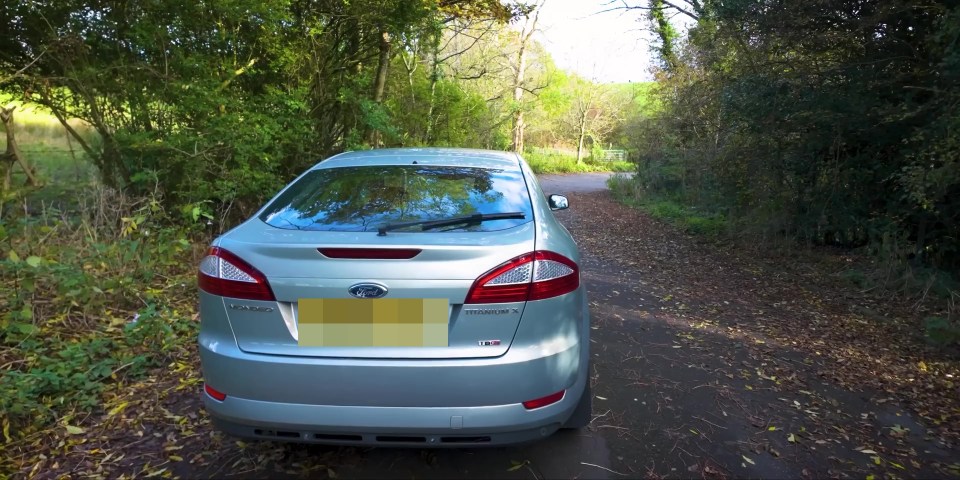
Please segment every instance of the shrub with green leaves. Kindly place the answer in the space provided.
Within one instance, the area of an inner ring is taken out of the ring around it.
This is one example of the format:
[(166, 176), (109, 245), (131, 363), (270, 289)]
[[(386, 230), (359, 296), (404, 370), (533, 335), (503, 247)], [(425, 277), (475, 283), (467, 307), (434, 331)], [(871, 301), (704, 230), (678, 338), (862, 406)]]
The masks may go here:
[(960, 322), (942, 317), (929, 317), (924, 320), (924, 329), (927, 340), (935, 345), (942, 347), (953, 345), (960, 345)]
[(112, 385), (130, 381), (182, 354), (195, 336), (196, 323), (190, 319), (194, 310), (194, 244), (183, 228), (165, 226), (172, 223), (157, 200), (133, 200), (103, 189), (91, 191), (99, 197), (80, 200), (87, 203), (87, 209), (70, 214), (53, 207), (43, 208), (27, 199), (20, 209), (5, 209), (6, 215), (0, 219), (0, 284), (7, 294), (0, 297), (0, 413), (6, 434), (15, 439), (44, 428), (76, 409), (89, 411), (100, 405), (102, 393)]

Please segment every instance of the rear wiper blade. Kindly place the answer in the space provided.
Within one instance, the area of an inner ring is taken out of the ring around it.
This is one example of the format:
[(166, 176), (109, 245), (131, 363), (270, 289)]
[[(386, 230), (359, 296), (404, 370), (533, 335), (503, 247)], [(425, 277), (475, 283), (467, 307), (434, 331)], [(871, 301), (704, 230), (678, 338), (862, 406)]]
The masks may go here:
[(522, 212), (509, 212), (505, 213), (493, 213), (485, 214), (481, 213), (445, 219), (386, 224), (378, 227), (378, 236), (385, 236), (388, 231), (412, 227), (420, 226), (422, 230), (426, 230), (448, 226), (463, 224), (477, 224), (485, 221), (507, 219), (524, 219), (526, 215)]

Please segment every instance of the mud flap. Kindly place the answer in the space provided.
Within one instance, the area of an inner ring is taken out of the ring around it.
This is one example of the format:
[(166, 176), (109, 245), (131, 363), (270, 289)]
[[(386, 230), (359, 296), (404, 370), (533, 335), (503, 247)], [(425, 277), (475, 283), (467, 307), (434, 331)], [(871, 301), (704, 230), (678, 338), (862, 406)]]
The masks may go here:
[(580, 400), (576, 408), (570, 418), (566, 421), (562, 427), (564, 429), (578, 429), (583, 428), (590, 424), (592, 417), (592, 390), (590, 384), (590, 379), (588, 375), (587, 383)]

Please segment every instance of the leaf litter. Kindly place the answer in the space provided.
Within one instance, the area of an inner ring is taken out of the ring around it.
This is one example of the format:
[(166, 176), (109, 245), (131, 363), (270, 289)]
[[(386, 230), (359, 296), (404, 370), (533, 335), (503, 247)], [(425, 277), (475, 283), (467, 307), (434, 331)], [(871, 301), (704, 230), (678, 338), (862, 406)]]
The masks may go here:
[[(746, 408), (771, 394), (785, 401), (764, 404), (764, 411), (781, 416), (774, 431), (788, 430), (757, 445), (760, 451), (773, 451), (795, 459), (833, 458), (834, 465), (820, 471), (822, 476), (857, 471), (888, 476), (905, 469), (908, 475), (953, 475), (960, 436), (960, 359), (928, 346), (919, 334), (923, 318), (931, 309), (876, 291), (862, 291), (845, 282), (836, 274), (863, 260), (843, 251), (794, 249), (786, 252), (694, 237), (613, 200), (607, 191), (574, 195), (571, 209), (559, 214), (589, 257), (594, 257), (614, 286), (632, 282), (638, 313), (616, 310), (625, 319), (654, 319), (695, 335), (712, 335), (727, 339), (720, 349), (700, 343), (701, 354), (712, 354), (713, 367), (724, 384), (719, 390), (726, 397), (739, 397)], [(882, 461), (880, 466), (867, 457), (862, 464), (839, 450), (846, 444), (850, 453), (856, 444), (870, 443)], [(618, 300), (599, 298), (592, 298), (601, 309)], [(739, 369), (730, 360), (749, 357)], [(772, 424), (759, 420), (757, 428), (769, 429)], [(672, 348), (688, 346), (685, 339)], [(813, 475), (817, 468), (801, 469)], [(807, 453), (786, 455), (787, 450)], [(632, 383), (650, 383), (641, 378)], [(737, 393), (725, 388), (737, 386)]]

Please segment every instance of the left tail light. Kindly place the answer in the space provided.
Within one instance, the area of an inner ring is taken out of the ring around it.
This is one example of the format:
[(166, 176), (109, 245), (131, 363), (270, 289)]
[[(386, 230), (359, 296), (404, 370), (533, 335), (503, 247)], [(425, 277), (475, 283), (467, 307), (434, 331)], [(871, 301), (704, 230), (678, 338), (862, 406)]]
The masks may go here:
[(201, 260), (198, 275), (198, 284), (200, 289), (208, 293), (225, 297), (250, 300), (274, 301), (275, 297), (264, 274), (231, 252), (219, 247), (211, 247), (205, 257)]
[(565, 390), (563, 391), (557, 392), (547, 396), (536, 399), (523, 402), (523, 406), (528, 410), (532, 409), (541, 408), (558, 402), (564, 398), (565, 394)]
[(221, 402), (225, 400), (226, 394), (215, 389), (208, 384), (204, 383), (204, 391), (212, 398), (216, 400)]

